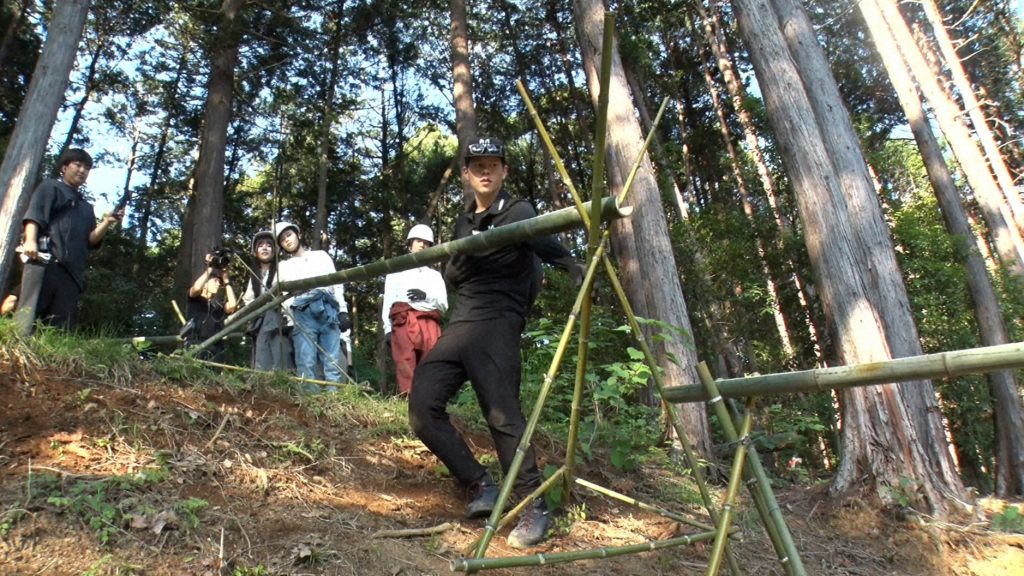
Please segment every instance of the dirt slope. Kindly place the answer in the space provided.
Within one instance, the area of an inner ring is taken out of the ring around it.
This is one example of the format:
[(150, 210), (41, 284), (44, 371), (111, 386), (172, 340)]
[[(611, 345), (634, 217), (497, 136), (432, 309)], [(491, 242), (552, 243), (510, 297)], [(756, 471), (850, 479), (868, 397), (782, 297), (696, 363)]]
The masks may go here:
[[(396, 414), (338, 410), (332, 401), (296, 402), (296, 397), (268, 389), (182, 386), (146, 371), (113, 384), (50, 369), (28, 371), (0, 363), (0, 574), (238, 574), (374, 574), (412, 576), (449, 573), (449, 562), (480, 535), (484, 522), (463, 520), (463, 497), (420, 443), (408, 437)], [(778, 494), (809, 573), (836, 575), (893, 574), (1024, 574), (1024, 537), (986, 533), (977, 527), (922, 528), (918, 523), (884, 517), (857, 500), (834, 501), (820, 488), (796, 488)], [(583, 491), (577, 504), (560, 512), (552, 538), (532, 552), (550, 553), (638, 543), (695, 530)], [(493, 574), (704, 574), (709, 547), (698, 545), (608, 559), (530, 568), (494, 570)], [(649, 470), (628, 475), (594, 466), (581, 472), (591, 480), (650, 502), (680, 482), (664, 471)], [(744, 509), (739, 518), (738, 560), (748, 574), (783, 574), (755, 517)], [(414, 537), (374, 536), (381, 530), (428, 529), (448, 522), (452, 527), (437, 534)], [(487, 556), (514, 556), (501, 531)], [(486, 437), (473, 433), (472, 438), (482, 454), (489, 452)], [(543, 460), (558, 460), (550, 445), (539, 448)]]

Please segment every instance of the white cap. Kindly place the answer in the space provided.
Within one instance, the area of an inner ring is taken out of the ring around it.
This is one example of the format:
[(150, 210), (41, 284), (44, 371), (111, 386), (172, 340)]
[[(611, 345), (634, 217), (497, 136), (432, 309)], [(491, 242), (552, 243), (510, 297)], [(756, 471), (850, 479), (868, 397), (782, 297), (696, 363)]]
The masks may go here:
[(422, 224), (417, 224), (411, 228), (407, 236), (407, 241), (410, 241), (414, 239), (419, 239), (434, 244), (434, 234), (429, 226)]

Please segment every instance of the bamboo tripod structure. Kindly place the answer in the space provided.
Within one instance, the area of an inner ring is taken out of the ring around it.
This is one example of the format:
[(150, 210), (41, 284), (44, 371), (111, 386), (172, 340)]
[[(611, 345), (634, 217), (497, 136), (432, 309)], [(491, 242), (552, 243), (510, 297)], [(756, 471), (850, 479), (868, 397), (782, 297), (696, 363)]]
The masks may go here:
[[(609, 230), (602, 231), (596, 213), (589, 215), (522, 83), (517, 81), (517, 87), (564, 184), (570, 192), (588, 232), (588, 264), (583, 283), (575, 301), (514, 459), (504, 478), (495, 509), (486, 524), (483, 535), (473, 544), (472, 557), (451, 562), (452, 571), (474, 572), (485, 569), (546, 564), (621, 555), (713, 540), (714, 546), (708, 574), (717, 574), (724, 558), (732, 574), (740, 574), (738, 564), (728, 549), (732, 505), (739, 487), (748, 446), (751, 418), (749, 411), (741, 427), (742, 433), (737, 435), (733, 426), (730, 440), (738, 443), (727, 499), (720, 515), (703, 478), (700, 464), (693, 453), (675, 406), (666, 404), (670, 420), (681, 443), (685, 460), (692, 472), (706, 510), (714, 526), (708, 526), (661, 508), (638, 501), (575, 476), (574, 469), (588, 348), (591, 314), (591, 294), (598, 266), (603, 266), (629, 322), (631, 331), (649, 366), (659, 393), (664, 394), (666, 387), (650, 347), (647, 343), (612, 264), (605, 252), (609, 238)], [(496, 532), (509, 523), (530, 503), (559, 482), (563, 483), (568, 495), (573, 484), (702, 529), (699, 533), (665, 540), (620, 547), (506, 558), (484, 558), (487, 547)], [(503, 516), (505, 506), (537, 425), (545, 402), (566, 352), (573, 329), (579, 321), (578, 352), (565, 461), (542, 485)], [(610, 12), (605, 17), (603, 46), (591, 197), (591, 207), (600, 203), (604, 190), (604, 162), (614, 17)], [(771, 515), (770, 489), (765, 476), (754, 480), (759, 485), (751, 491), (765, 522), (772, 525), (767, 529), (787, 574), (799, 576), (805, 573), (788, 530), (780, 515)], [(654, 134), (653, 129), (645, 141), (617, 200), (623, 202)], [(667, 105), (667, 98), (662, 104), (654, 121), (656, 127)]]

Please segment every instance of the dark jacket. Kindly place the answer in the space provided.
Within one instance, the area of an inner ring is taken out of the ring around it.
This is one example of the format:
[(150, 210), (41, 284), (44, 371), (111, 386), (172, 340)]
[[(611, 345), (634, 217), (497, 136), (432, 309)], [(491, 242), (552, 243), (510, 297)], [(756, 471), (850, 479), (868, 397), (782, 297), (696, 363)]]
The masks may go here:
[(77, 284), (80, 290), (84, 288), (84, 276), (89, 249), (96, 248), (89, 245), (89, 236), (97, 224), (92, 206), (81, 193), (58, 179), (48, 179), (39, 184), (33, 193), (29, 206), (23, 218), (23, 222), (32, 221), (38, 225), (40, 236), (49, 235), (51, 244), (50, 253), (68, 272)]
[[(456, 290), (456, 302), (450, 322), (492, 320), (502, 318), (524, 318), (539, 291), (541, 278), (540, 261), (568, 270), (575, 262), (571, 254), (551, 235), (521, 243), (472, 254), (457, 254), (451, 257), (445, 271), (445, 280)], [(532, 205), (524, 200), (513, 199), (503, 190), (485, 212), (476, 213), (476, 201), (471, 202), (466, 211), (459, 216), (456, 225), (456, 238), (462, 238), (500, 226), (536, 217), (536, 212)]]

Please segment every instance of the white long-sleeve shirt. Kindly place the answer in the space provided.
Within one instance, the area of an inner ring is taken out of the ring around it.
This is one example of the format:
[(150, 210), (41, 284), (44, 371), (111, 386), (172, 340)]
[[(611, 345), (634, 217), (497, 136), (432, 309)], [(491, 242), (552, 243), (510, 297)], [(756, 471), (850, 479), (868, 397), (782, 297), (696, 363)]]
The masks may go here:
[[(327, 252), (320, 250), (305, 250), (301, 256), (292, 256), (279, 262), (278, 267), (277, 282), (281, 283), (330, 274), (336, 272), (335, 264)], [(347, 304), (344, 298), (344, 292), (343, 283), (321, 287), (321, 289), (333, 291), (339, 305), (339, 312), (348, 312)], [(283, 304), (286, 308), (290, 308), (294, 300), (294, 296), (285, 300)]]
[[(443, 315), (448, 307), (447, 292), (443, 278), (439, 272), (426, 266), (389, 274), (385, 277), (382, 311), (382, 320), (385, 333), (391, 332), (392, 328), (389, 315), (392, 307), (395, 303), (402, 302), (408, 303), (412, 308), (421, 311), (431, 311), (436, 310)], [(425, 300), (418, 302), (410, 302), (407, 295), (408, 290), (416, 288), (424, 291), (426, 295)]]

